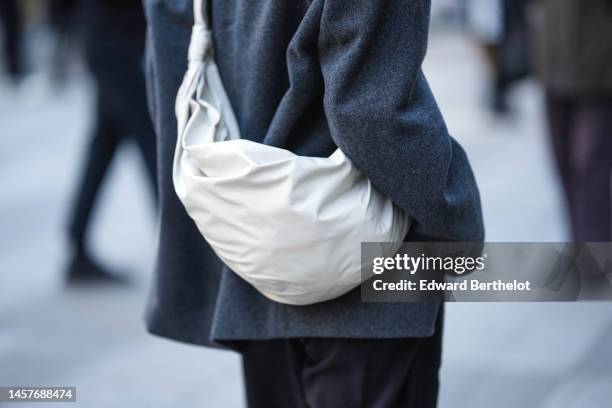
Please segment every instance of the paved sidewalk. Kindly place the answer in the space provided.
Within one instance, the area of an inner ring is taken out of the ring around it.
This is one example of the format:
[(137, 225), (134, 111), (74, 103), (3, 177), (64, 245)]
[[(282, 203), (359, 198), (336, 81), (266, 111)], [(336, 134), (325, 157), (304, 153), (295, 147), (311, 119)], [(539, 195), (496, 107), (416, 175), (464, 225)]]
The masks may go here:
[[(26, 98), (23, 90), (11, 90), (0, 83), (0, 131), (3, 147), (0, 151), (0, 277), (0, 385), (77, 385), (78, 403), (55, 406), (88, 407), (243, 407), (239, 358), (232, 353), (184, 345), (146, 335), (142, 319), (150, 270), (154, 257), (156, 230), (140, 160), (134, 148), (122, 150), (104, 193), (104, 206), (96, 218), (95, 245), (98, 257), (114, 267), (131, 273), (137, 284), (127, 288), (62, 289), (62, 269), (66, 260), (63, 230), (89, 123), (91, 84), (80, 74), (60, 93), (44, 87), (44, 77), (30, 79)], [(480, 407), (602, 408), (611, 406), (612, 387), (612, 303), (555, 304), (447, 304), (441, 399), (441, 408)], [(566, 237), (563, 210), (546, 141), (538, 89), (529, 82), (516, 90), (517, 111), (513, 119), (497, 120), (483, 109), (486, 92), (483, 81), (487, 74), (477, 49), (466, 38), (454, 32), (436, 31), (432, 36), (425, 70), (452, 133), (461, 141), (471, 159), (481, 190), (489, 241), (563, 241)]]

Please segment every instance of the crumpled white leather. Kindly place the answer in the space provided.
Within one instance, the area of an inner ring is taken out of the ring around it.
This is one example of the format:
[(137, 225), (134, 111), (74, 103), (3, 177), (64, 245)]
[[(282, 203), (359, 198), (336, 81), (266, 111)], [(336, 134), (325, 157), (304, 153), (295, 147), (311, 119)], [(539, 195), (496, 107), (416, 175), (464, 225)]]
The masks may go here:
[(358, 286), (361, 281), (361, 242), (401, 242), (406, 234), (411, 222), (411, 218), (374, 188), (372, 184), (339, 149), (327, 158), (298, 156), (287, 150), (242, 139), (234, 114), (225, 92), (212, 54), (211, 37), (204, 20), (196, 16), (189, 52), (189, 66), (177, 96), (175, 109), (178, 125), (178, 135), (173, 168), (173, 182), (178, 196), (203, 236), (225, 264), (269, 299), (286, 304), (305, 305), (335, 298)]

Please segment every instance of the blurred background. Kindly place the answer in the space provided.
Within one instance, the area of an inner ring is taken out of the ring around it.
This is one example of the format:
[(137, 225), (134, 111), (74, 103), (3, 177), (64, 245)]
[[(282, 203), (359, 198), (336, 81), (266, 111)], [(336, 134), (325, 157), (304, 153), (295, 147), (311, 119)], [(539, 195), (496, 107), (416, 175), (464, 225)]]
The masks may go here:
[[(156, 248), (156, 216), (152, 127), (147, 116), (141, 68), (144, 22), (139, 2), (124, 1), (120, 13), (108, 11), (103, 0), (0, 0), (0, 122), (0, 386), (77, 386), (78, 403), (69, 406), (98, 407), (171, 407), (243, 407), (240, 361), (234, 353), (183, 345), (146, 334), (143, 322), (144, 305)], [(550, 0), (433, 0), (430, 43), (424, 69), (452, 134), (461, 142), (470, 157), (481, 191), (488, 241), (513, 242), (563, 241), (610, 241), (610, 169), (612, 165), (612, 53), (605, 52), (612, 37), (595, 30), (600, 47), (565, 46), (565, 61), (579, 61), (591, 82), (574, 71), (563, 72), (568, 63), (556, 56), (554, 38), (569, 34), (539, 30), (553, 13), (573, 13), (543, 6), (549, 3), (579, 3)], [(469, 304), (447, 304), (440, 407), (610, 407), (612, 395), (612, 303)], [(595, 26), (610, 17), (596, 5), (582, 17)], [(125, 30), (120, 39), (102, 36), (109, 25)], [(123, 117), (126, 109), (136, 113), (137, 120)], [(593, 57), (580, 53), (590, 47)], [(588, 0), (592, 5), (609, 0)]]

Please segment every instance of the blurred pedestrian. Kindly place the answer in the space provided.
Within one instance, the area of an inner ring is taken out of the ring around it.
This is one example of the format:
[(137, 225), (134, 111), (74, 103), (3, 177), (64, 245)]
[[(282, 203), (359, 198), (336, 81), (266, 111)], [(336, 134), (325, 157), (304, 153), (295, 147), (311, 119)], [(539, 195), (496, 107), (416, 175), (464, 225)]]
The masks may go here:
[[(479, 241), (484, 238), (478, 190), (467, 158), (461, 146), (450, 136), (421, 68), (426, 51), (430, 11), (430, 0), (339, 0), (311, 1), (275, 0), (209, 0), (215, 58), (244, 139), (284, 148), (304, 156), (327, 157), (339, 147), (375, 186), (415, 219), (406, 239), (416, 241)], [(222, 264), (201, 235), (175, 193), (172, 167), (178, 131), (174, 107), (177, 90), (184, 76), (193, 18), (191, 1), (146, 0), (149, 29), (147, 48), (147, 77), (158, 140), (161, 224), (155, 283), (151, 293), (147, 322), (149, 331), (158, 335), (204, 346), (227, 347), (242, 352), (248, 407), (411, 407), (428, 408), (436, 406), (441, 348), (442, 310), (438, 303), (362, 303), (359, 288), (331, 301), (305, 306), (292, 306), (271, 301)], [(294, 262), (309, 262), (297, 251)], [(317, 195), (317, 184), (310, 186)]]
[(612, 0), (586, 0), (578, 1), (556, 0), (537, 0), (530, 9), (530, 24), (533, 43), (533, 56), (537, 72), (545, 87), (551, 142), (569, 211), (573, 239), (577, 242), (600, 241), (611, 241), (612, 120)]
[(154, 132), (147, 108), (143, 66), (144, 41), (146, 25), (140, 0), (81, 0), (82, 6), (79, 11), (80, 27), (83, 31), (86, 62), (94, 77), (97, 87), (94, 128), (90, 140), (81, 180), (75, 200), (70, 227), (70, 235), (73, 253), (68, 272), (69, 279), (111, 278), (111, 274), (95, 263), (86, 250), (85, 239), (89, 229), (91, 214), (97, 199), (99, 189), (119, 145), (128, 140), (134, 140), (140, 149), (146, 166), (150, 186), (156, 191), (156, 177)]
[(6, 70), (10, 77), (14, 80), (20, 79), (23, 74), (23, 25), (22, 14), (18, 0), (0, 0), (0, 22), (2, 26), (2, 34), (4, 41), (3, 47)]
[(526, 5), (529, 0), (467, 0), (467, 20), (471, 30), (476, 36), (484, 52), (493, 74), (493, 79), (491, 83), (491, 107), (494, 112), (500, 114), (509, 113), (508, 93), (513, 85), (528, 75), (529, 71), (527, 40), (527, 30), (525, 13)]

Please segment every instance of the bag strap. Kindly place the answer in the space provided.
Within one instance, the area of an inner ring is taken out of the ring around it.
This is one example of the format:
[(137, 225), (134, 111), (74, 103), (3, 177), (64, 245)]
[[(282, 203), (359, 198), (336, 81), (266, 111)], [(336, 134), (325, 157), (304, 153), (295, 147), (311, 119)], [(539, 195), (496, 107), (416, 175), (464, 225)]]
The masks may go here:
[(207, 7), (207, 0), (193, 0), (194, 25), (192, 29), (192, 33), (188, 53), (188, 58), (190, 62), (203, 62), (207, 56), (212, 56), (212, 35), (209, 26)]
[(194, 19), (195, 25), (200, 25), (204, 27), (204, 28), (208, 30), (207, 0), (193, 0), (193, 7)]

